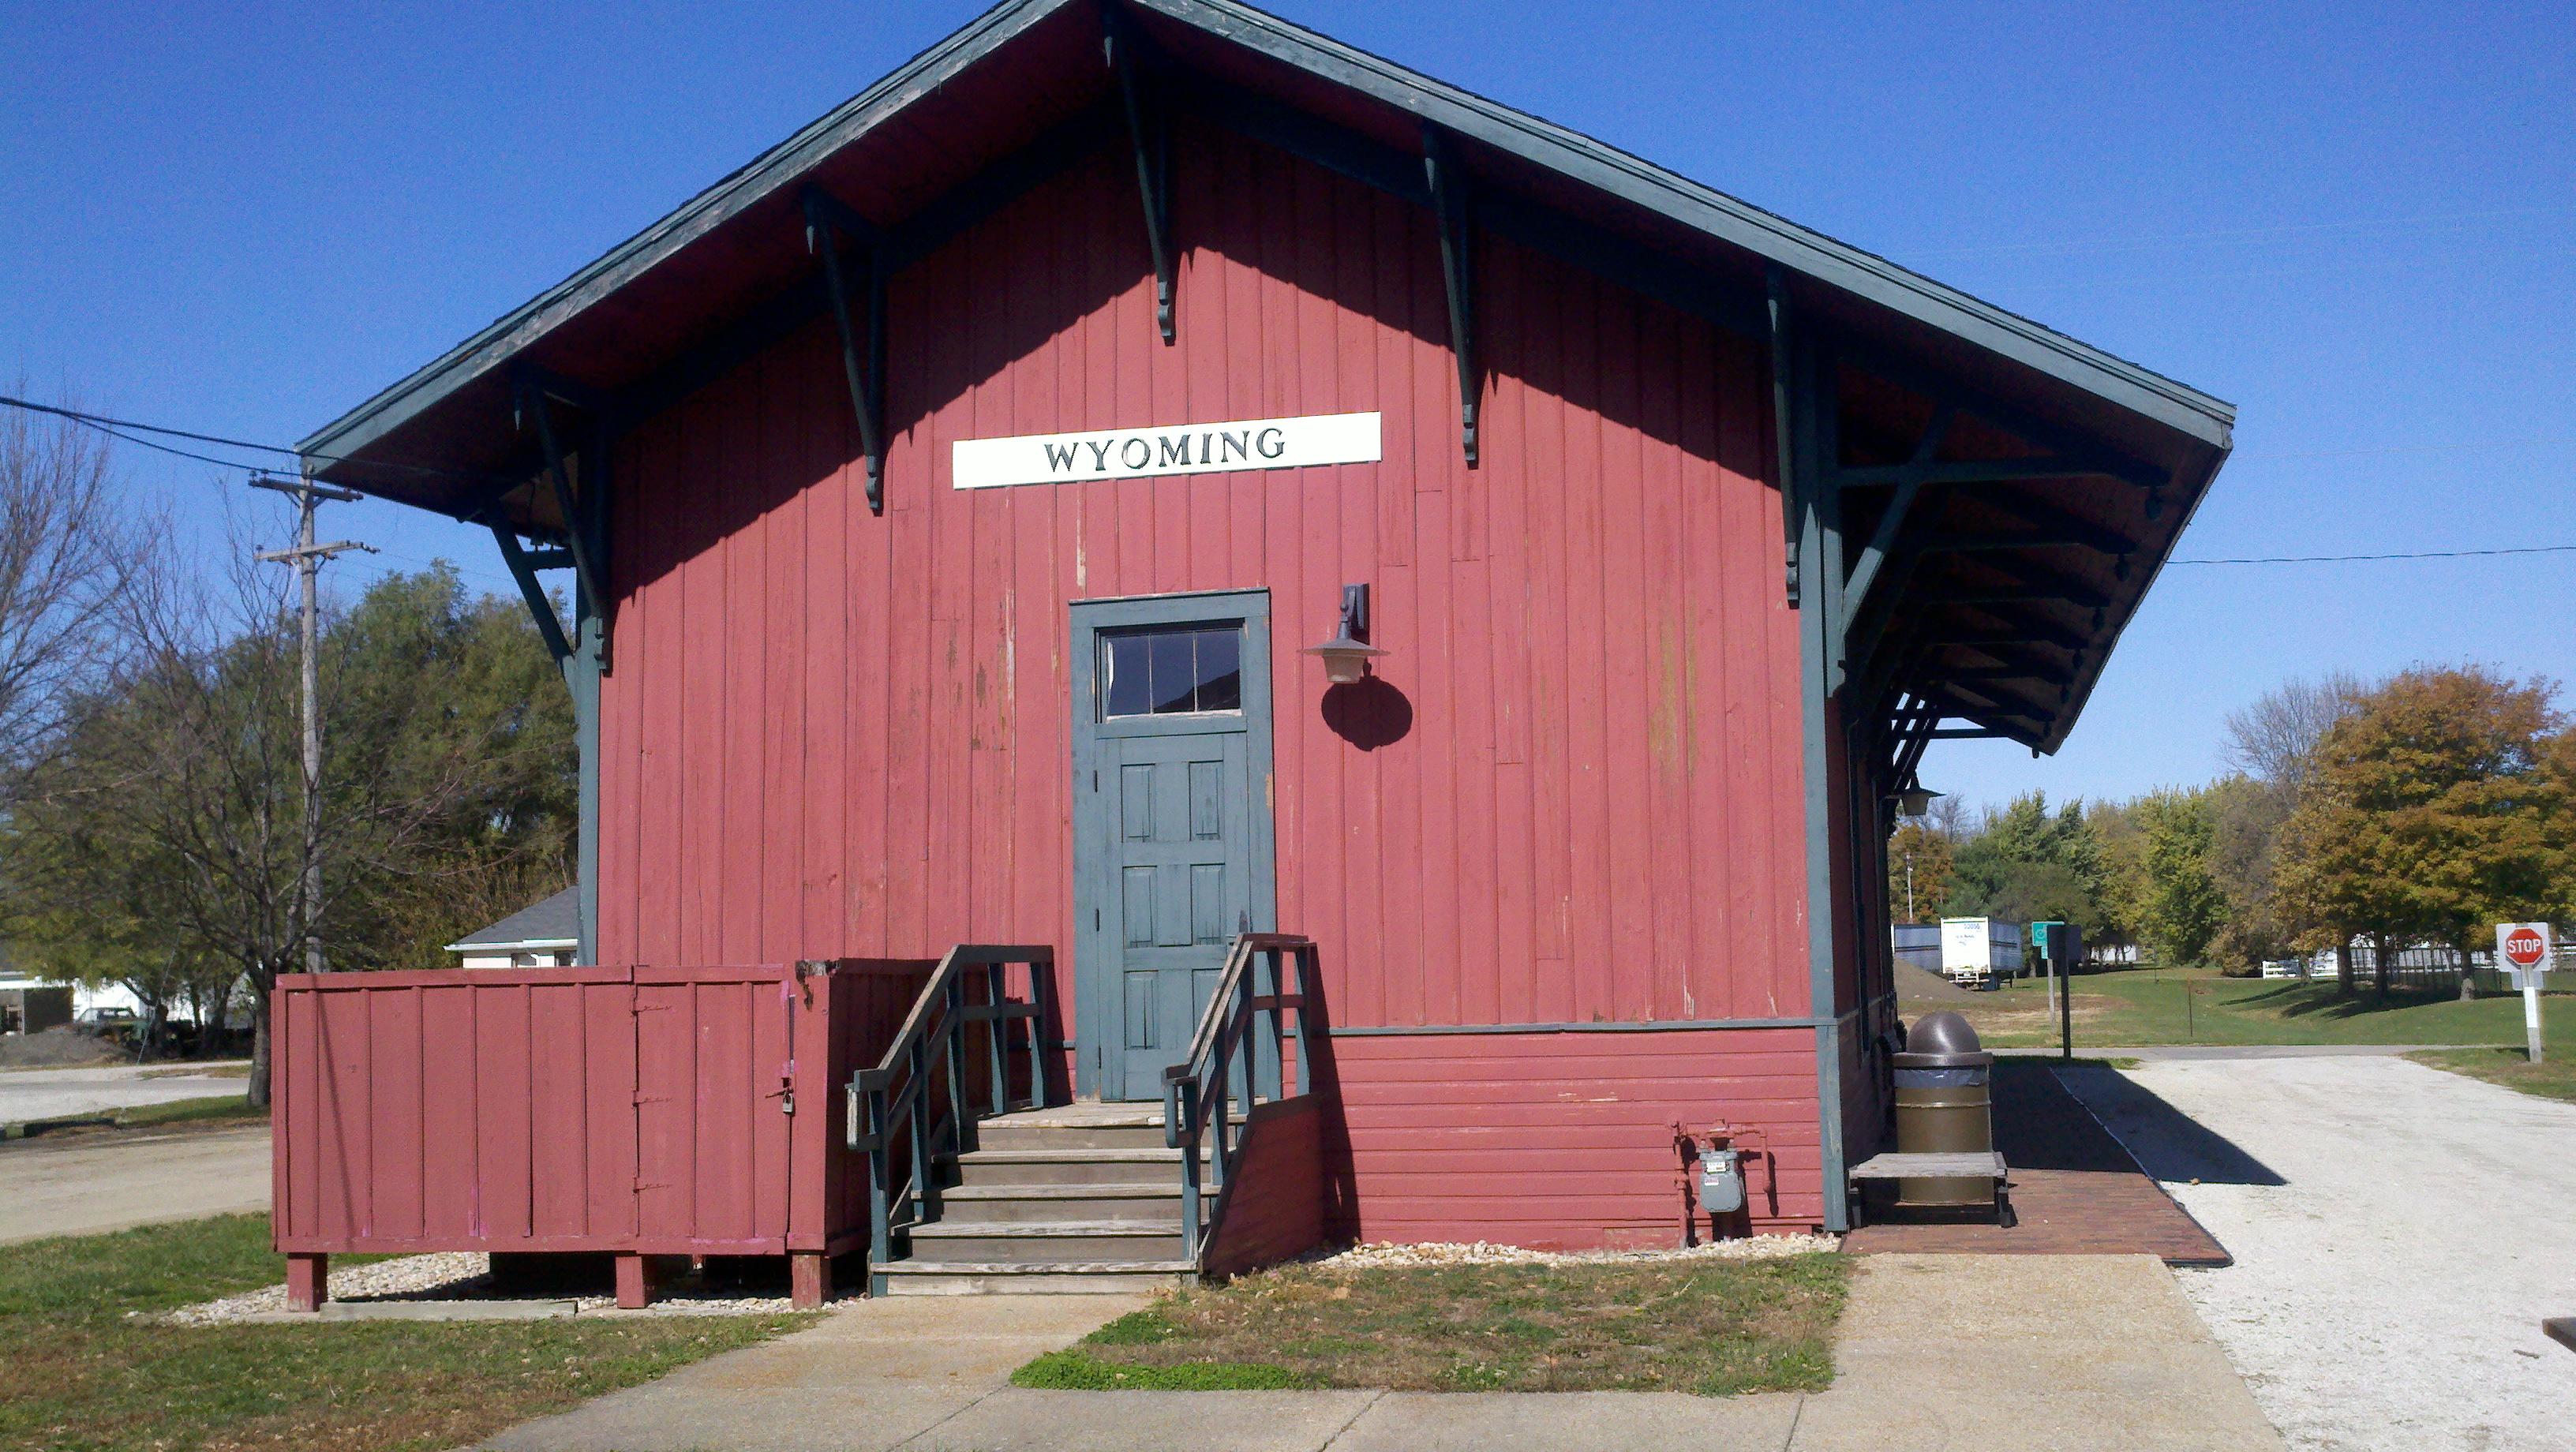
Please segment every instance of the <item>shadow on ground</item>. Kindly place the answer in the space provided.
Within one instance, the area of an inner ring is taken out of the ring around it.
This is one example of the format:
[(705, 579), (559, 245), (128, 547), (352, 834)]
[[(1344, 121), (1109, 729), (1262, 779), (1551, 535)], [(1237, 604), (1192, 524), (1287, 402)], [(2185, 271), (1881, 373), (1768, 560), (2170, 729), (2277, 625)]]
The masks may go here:
[(2281, 1175), (2225, 1137), (2215, 1132), (2117, 1071), (2097, 1066), (2078, 1065), (2059, 1070), (2082, 1105), (2110, 1131), (2148, 1174), (2159, 1181), (2264, 1186), (2280, 1186), (2288, 1183)]

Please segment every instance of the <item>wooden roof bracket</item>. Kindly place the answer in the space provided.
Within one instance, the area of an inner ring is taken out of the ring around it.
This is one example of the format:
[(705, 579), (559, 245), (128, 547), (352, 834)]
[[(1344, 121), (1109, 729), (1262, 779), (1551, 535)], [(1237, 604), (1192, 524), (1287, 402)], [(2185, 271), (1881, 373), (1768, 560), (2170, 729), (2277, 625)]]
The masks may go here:
[(547, 651), (559, 669), (564, 669), (573, 652), (553, 601), (546, 594), (536, 571), (569, 562), (569, 552), (552, 550), (531, 552), (523, 548), (515, 529), (505, 522), (496, 520), (488, 523), (504, 560), (518, 586)]
[[(587, 623), (596, 620), (600, 669), (605, 673), (610, 602), (605, 569), (608, 458), (615, 416), (614, 400), (596, 389), (522, 361), (511, 370), (516, 407), (522, 421), (533, 415), (544, 459), (544, 474), (565, 525), (565, 544), (576, 579), (575, 618), (584, 637), (593, 634)], [(593, 436), (586, 450), (583, 489), (576, 495), (551, 407), (556, 400), (573, 404), (591, 415)]]
[[(818, 186), (808, 185), (801, 194), (808, 251), (822, 257), (830, 309), (838, 328), (846, 381), (860, 434), (865, 466), (865, 493), (872, 514), (883, 515), (885, 440), (883, 383), (886, 369), (886, 240), (881, 230)], [(868, 290), (864, 363), (861, 342), (851, 316), (848, 281), (842, 257), (843, 238), (865, 250), (865, 277)]]
[(1156, 279), (1156, 320), (1161, 339), (1166, 346), (1175, 344), (1175, 257), (1170, 234), (1170, 132), (1167, 107), (1145, 93), (1139, 75), (1142, 44), (1115, 4), (1102, 6), (1104, 60), (1116, 76), (1134, 156), (1150, 253)]
[(1455, 159), (1454, 147), (1445, 132), (1426, 121), (1422, 130), (1425, 175), (1437, 223), (1452, 345), (1458, 373), (1464, 458), (1467, 468), (1477, 468), (1479, 460), (1479, 416), (1482, 376), (1477, 356), (1472, 258), (1472, 198), (1467, 178)]

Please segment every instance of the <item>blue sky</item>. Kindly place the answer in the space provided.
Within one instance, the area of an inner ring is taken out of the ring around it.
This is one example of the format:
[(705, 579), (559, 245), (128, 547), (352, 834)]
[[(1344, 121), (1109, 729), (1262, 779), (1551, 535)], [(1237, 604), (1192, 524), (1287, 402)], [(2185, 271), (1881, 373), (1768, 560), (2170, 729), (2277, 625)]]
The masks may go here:
[[(2576, 543), (2576, 25), (2554, 6), (1785, 6), (1276, 0), (1288, 18), (1597, 136), (2238, 403), (2238, 452), (2182, 543), (2185, 559)], [(0, 374), (107, 412), (282, 443), (303, 435), (595, 256), (975, 14), (971, 3), (311, 7), (0, 3)], [(2004, 745), (1944, 743), (1925, 766), (1927, 783), (1988, 802), (2022, 789), (2113, 796), (2212, 774), (2225, 713), (2289, 675), (2477, 659), (2515, 673), (2576, 677), (2576, 555), (2397, 563), (2169, 569), (2128, 634), (2067, 750), (2043, 762)], [(385, 547), (341, 577), (449, 556), (491, 589), (506, 587), (487, 537), (372, 502), (337, 511), (328, 529)], [(221, 498), (245, 493), (202, 467), (127, 453), (137, 485), (170, 499), (191, 548), (223, 548)]]

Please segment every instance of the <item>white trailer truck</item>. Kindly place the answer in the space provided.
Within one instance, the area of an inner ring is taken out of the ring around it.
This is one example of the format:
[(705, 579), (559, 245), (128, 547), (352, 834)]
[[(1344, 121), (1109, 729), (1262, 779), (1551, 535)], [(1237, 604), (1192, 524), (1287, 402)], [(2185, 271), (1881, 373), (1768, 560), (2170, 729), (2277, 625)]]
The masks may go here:
[(1980, 988), (1998, 987), (2024, 972), (2024, 926), (1996, 918), (1945, 918), (1942, 923), (1942, 968), (1945, 975), (1961, 985)]

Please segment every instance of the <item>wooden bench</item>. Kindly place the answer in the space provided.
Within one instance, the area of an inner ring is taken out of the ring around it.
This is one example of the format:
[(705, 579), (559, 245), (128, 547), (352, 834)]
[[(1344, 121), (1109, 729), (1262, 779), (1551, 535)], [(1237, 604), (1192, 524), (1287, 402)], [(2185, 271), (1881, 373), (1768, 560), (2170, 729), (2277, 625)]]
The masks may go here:
[(1854, 1202), (1857, 1206), (1861, 1183), (1870, 1180), (1934, 1179), (1970, 1179), (1991, 1180), (1998, 1226), (2010, 1228), (2017, 1223), (2008, 1198), (2008, 1169), (2000, 1152), (1880, 1153), (1849, 1170)]

